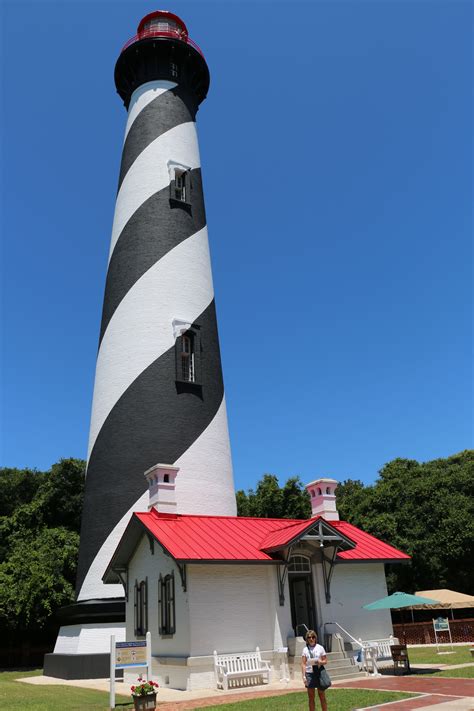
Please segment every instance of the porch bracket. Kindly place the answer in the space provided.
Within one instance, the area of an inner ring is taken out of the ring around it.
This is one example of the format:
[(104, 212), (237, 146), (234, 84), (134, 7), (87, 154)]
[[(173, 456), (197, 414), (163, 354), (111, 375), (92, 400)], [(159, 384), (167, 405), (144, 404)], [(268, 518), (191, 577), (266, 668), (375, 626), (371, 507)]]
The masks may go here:
[(332, 556), (331, 558), (327, 557), (323, 552), (322, 555), (322, 566), (324, 582), (325, 594), (326, 602), (328, 605), (331, 601), (331, 595), (330, 590), (332, 575), (333, 575), (336, 558), (338, 552), (339, 546), (336, 545), (333, 550)]
[(120, 578), (120, 582), (123, 586), (125, 595), (125, 599), (128, 603), (129, 587), (128, 572), (128, 568), (112, 568), (113, 572)]
[(288, 574), (288, 567), (290, 556), (291, 556), (292, 546), (289, 546), (286, 557), (282, 562), (278, 564), (277, 569), (278, 588), (279, 596), (279, 602), (280, 606), (285, 606), (285, 601), (284, 588), (286, 579)]
[(176, 561), (176, 565), (177, 565), (180, 576), (183, 593), (187, 591), (187, 571), (186, 566), (184, 563), (180, 563)]

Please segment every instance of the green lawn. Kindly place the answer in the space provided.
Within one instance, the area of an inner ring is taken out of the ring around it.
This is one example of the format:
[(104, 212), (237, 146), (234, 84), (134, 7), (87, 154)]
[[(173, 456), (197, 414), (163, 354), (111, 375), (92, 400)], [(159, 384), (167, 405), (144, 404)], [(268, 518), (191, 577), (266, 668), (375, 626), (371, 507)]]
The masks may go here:
[[(67, 686), (58, 685), (42, 686), (22, 683), (14, 680), (22, 677), (42, 675), (42, 669), (28, 672), (0, 672), (0, 708), (4, 711), (19, 711), (25, 709), (29, 711), (107, 711), (109, 707), (109, 693)], [(120, 695), (116, 697), (119, 709), (133, 709), (133, 702), (127, 703), (126, 698)]]
[(409, 647), (408, 651), (410, 663), (415, 664), (422, 664), (424, 663), (450, 665), (467, 663), (474, 661), (470, 654), (470, 645), (464, 646), (454, 646), (451, 651), (451, 647), (440, 647), (440, 651), (447, 652), (454, 652), (451, 654), (438, 654), (436, 647), (418, 647), (420, 648)]
[(429, 676), (435, 676), (463, 678), (474, 678), (474, 666), (469, 667), (459, 668), (449, 670), (449, 669), (437, 672), (434, 673)]
[[(415, 697), (411, 694), (382, 691), (343, 689), (329, 689), (326, 693), (330, 711), (351, 711), (373, 705)], [(307, 708), (307, 692), (296, 692), (291, 694), (275, 697), (270, 697), (243, 702), (222, 705), (217, 707), (223, 711), (272, 711), (276, 708), (280, 711), (293, 711)], [(215, 706), (210, 707), (203, 707), (202, 711), (206, 708), (216, 710)], [(316, 700), (316, 708), (320, 710), (319, 702)]]
[[(58, 685), (44, 686), (24, 684), (15, 680), (23, 677), (40, 675), (41, 670), (26, 672), (0, 672), (0, 708), (5, 711), (82, 711), (107, 711), (109, 707), (108, 693), (74, 687)], [(327, 693), (331, 711), (350, 711), (355, 708), (360, 708), (399, 699), (408, 698), (413, 694), (378, 691), (343, 689), (330, 689)], [(223, 711), (271, 711), (277, 706), (280, 711), (306, 707), (306, 692), (297, 692), (282, 696), (223, 705)], [(133, 704), (122, 696), (117, 696), (117, 710), (133, 709)]]

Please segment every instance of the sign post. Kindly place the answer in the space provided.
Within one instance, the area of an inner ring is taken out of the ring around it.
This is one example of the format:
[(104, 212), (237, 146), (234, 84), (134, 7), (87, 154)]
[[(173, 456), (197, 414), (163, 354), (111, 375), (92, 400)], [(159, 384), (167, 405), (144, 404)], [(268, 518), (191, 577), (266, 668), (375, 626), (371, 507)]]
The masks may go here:
[(450, 641), (451, 649), (453, 649), (452, 639), (449, 622), (449, 618), (438, 617), (437, 619), (433, 619), (433, 624), (438, 654), (439, 652), (439, 647), (438, 634), (448, 632)]
[(110, 708), (115, 709), (115, 678), (117, 669), (136, 668), (146, 668), (147, 680), (151, 679), (151, 633), (147, 632), (145, 641), (115, 642), (115, 637), (113, 634), (110, 639)]

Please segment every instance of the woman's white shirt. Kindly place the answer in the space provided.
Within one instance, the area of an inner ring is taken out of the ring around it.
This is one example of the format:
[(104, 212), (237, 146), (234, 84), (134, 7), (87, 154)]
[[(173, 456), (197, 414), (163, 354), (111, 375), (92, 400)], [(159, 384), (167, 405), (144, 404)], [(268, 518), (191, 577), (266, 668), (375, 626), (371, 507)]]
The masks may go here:
[(306, 673), (312, 673), (313, 669), (313, 665), (309, 663), (312, 660), (318, 661), (322, 657), (327, 655), (323, 646), (317, 643), (314, 647), (309, 647), (308, 645), (303, 649), (302, 656), (306, 658), (307, 661), (306, 666)]

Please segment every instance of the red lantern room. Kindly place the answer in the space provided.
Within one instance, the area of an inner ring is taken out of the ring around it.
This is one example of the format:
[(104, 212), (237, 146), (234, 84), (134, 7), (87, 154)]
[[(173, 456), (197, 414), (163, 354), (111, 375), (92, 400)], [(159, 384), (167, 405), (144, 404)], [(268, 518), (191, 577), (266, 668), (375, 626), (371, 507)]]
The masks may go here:
[(128, 109), (131, 94), (140, 84), (157, 79), (164, 79), (176, 82), (188, 88), (195, 95), (198, 105), (206, 96), (209, 85), (209, 72), (202, 52), (196, 43), (190, 39), (186, 25), (178, 16), (168, 11), (159, 10), (146, 15), (139, 23), (136, 35), (129, 39), (123, 47), (116, 66), (115, 75), (117, 90)]

